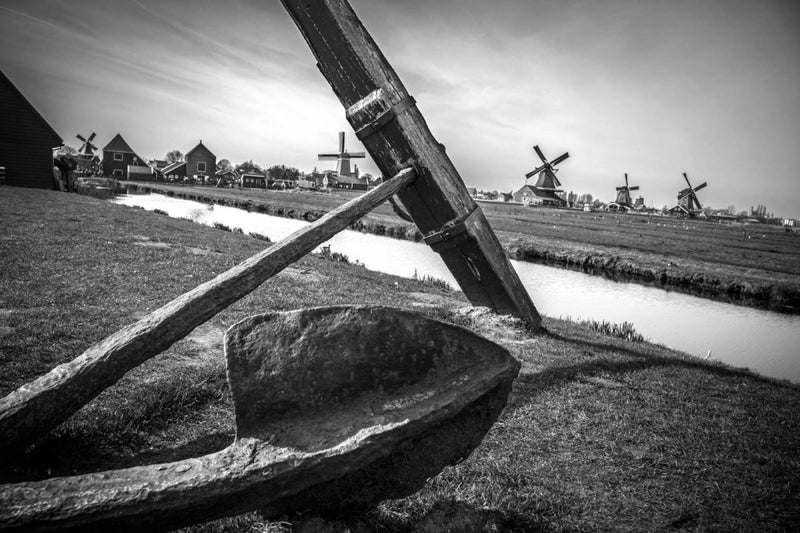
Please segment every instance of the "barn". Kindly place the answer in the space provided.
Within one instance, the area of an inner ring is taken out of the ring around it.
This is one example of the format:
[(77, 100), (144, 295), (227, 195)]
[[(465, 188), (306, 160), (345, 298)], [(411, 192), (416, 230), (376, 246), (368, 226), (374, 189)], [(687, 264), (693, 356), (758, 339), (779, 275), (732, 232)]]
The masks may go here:
[(11, 186), (54, 189), (53, 159), (53, 149), (63, 145), (62, 139), (1, 70), (0, 72), (0, 117), (3, 117), (3, 124), (0, 128), (0, 183)]
[[(103, 148), (103, 160), (102, 167), (104, 176), (127, 180), (132, 178), (139, 179), (139, 174), (150, 175), (152, 174), (144, 159), (137, 155), (119, 133)], [(135, 172), (137, 176), (131, 176), (129, 172)], [(147, 167), (140, 170), (138, 167)]]
[(200, 140), (199, 144), (187, 152), (185, 157), (186, 167), (186, 175), (191, 177), (193, 182), (198, 183), (207, 183), (210, 177), (214, 176), (216, 172), (216, 156)]

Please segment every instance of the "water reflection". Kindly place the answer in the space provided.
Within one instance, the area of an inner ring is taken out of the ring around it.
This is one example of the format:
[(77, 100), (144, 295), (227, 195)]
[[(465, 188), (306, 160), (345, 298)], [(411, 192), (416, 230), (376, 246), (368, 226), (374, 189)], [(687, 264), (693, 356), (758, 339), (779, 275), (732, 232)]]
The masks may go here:
[[(511, 261), (541, 314), (555, 317), (567, 317), (578, 320), (604, 320), (612, 322), (630, 322), (649, 340), (702, 357), (708, 356), (735, 366), (749, 367), (765, 375), (800, 381), (800, 316), (738, 306), (630, 283), (615, 282), (598, 276), (591, 276), (578, 272), (522, 262)], [(453, 286), (457, 285), (439, 256), (426, 245), (344, 230), (328, 242), (332, 249), (364, 264), (367, 268), (405, 277), (429, 275), (446, 280)], [(137, 205), (150, 210), (159, 209), (176, 218), (187, 218), (206, 225), (223, 224), (231, 228), (240, 228), (246, 233), (260, 233), (277, 242), (309, 223), (303, 221), (283, 218), (222, 206), (213, 206), (154, 194), (118, 197), (115, 201), (127, 205)]]

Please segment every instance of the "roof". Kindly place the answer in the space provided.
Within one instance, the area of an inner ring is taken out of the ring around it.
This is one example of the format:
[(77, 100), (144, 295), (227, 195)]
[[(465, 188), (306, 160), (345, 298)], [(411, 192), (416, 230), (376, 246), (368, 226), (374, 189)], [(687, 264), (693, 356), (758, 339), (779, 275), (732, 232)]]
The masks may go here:
[(539, 189), (533, 186), (526, 184), (515, 193), (514, 192), (514, 196), (522, 192), (526, 191), (532, 194), (537, 197), (556, 200), (563, 201), (563, 199), (557, 196), (554, 191), (550, 190), (545, 190)]
[(190, 156), (189, 155), (199, 151), (204, 152), (207, 156), (216, 158), (215, 154), (208, 149), (202, 142), (202, 139), (196, 146), (187, 152), (186, 157)]
[(186, 165), (185, 161), (178, 161), (170, 164), (162, 169), (160, 171), (166, 175), (169, 175), (170, 172), (177, 170), (182, 166)]
[[(50, 148), (62, 145), (64, 141), (29, 101), (24, 96), (4, 73), (0, 70), (0, 116), (6, 124), (0, 128), (0, 142), (12, 144), (45, 144)], [(13, 125), (13, 127), (5, 127), (7, 125)]]
[(341, 183), (347, 183), (351, 184), (364, 185), (368, 184), (368, 182), (359, 178), (352, 176), (345, 176), (334, 174), (329, 177)]
[(238, 176), (237, 170), (233, 169), (220, 169), (215, 172), (215, 175), (220, 176), (226, 175), (227, 174), (231, 174), (235, 176)]
[(122, 137), (119, 133), (103, 148), (103, 151), (135, 153), (132, 149)]

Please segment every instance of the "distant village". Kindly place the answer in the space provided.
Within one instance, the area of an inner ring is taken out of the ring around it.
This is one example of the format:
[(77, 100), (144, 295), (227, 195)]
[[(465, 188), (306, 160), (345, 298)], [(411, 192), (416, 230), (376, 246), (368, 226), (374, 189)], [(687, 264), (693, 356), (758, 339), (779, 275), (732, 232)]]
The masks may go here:
[[(335, 161), (335, 168), (305, 171), (279, 164), (263, 167), (251, 160), (234, 165), (228, 158), (218, 158), (210, 146), (201, 140), (184, 152), (178, 149), (169, 150), (162, 159), (149, 159), (141, 156), (119, 132), (100, 149), (95, 143), (95, 133), (85, 136), (78, 134), (79, 148), (69, 147), (6, 76), (0, 71), (0, 112), (15, 128), (0, 128), (0, 185), (75, 190), (74, 180), (102, 177), (124, 181), (144, 181), (243, 189), (328, 191), (339, 190), (365, 191), (380, 184), (384, 178), (360, 171), (354, 160), (366, 158), (365, 152), (351, 152), (345, 146), (345, 132), (339, 132), (337, 151), (317, 154), (319, 161)], [(566, 192), (557, 176), (557, 165), (570, 157), (567, 152), (552, 160), (547, 159), (539, 146), (533, 146), (542, 163), (524, 175), (524, 183), (519, 189), (506, 192), (466, 187), (471, 196), (479, 201), (505, 202), (527, 206), (565, 208), (585, 211), (626, 212), (643, 214), (712, 219), (724, 222), (778, 224), (792, 229), (798, 226), (796, 219), (776, 218), (762, 204), (740, 211), (733, 206), (717, 209), (701, 205), (697, 192), (709, 185), (705, 182), (695, 187), (684, 172), (685, 186), (679, 189), (675, 206), (648, 207), (642, 195), (632, 196), (639, 186), (629, 184), (628, 174), (624, 173), (624, 184), (615, 187), (615, 201), (605, 202), (589, 193)]]

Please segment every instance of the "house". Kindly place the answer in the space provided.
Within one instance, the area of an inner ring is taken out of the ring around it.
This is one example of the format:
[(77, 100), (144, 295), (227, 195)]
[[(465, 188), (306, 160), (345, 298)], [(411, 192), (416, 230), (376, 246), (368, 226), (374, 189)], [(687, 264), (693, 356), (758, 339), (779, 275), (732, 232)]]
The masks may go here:
[(187, 179), (186, 168), (186, 161), (176, 161), (171, 163), (170, 163), (160, 171), (164, 177), (164, 181), (169, 182), (183, 182)]
[(3, 123), (0, 127), (0, 183), (11, 186), (54, 189), (53, 161), (53, 149), (63, 145), (62, 139), (42, 116), (5, 75), (0, 70), (0, 113)]
[(186, 167), (185, 171), (187, 177), (190, 177), (192, 182), (199, 183), (209, 183), (216, 172), (216, 156), (200, 140), (199, 144), (190, 150), (185, 157)]
[(235, 169), (229, 168), (223, 168), (215, 172), (216, 185), (219, 187), (224, 186), (231, 186), (239, 182), (239, 175)]
[(265, 174), (259, 173), (245, 173), (240, 176), (240, 186), (243, 188), (254, 188), (267, 189), (267, 178)]
[(327, 187), (333, 189), (338, 189), (361, 190), (365, 191), (369, 189), (369, 184), (367, 180), (352, 175), (348, 176), (332, 173), (327, 175)]
[(533, 187), (526, 184), (519, 190), (513, 195), (513, 201), (519, 203), (526, 205), (542, 205), (543, 203), (542, 199), (537, 195)]
[(152, 169), (147, 165), (146, 160), (137, 155), (119, 133), (103, 148), (103, 157), (102, 168), (104, 177), (112, 177), (124, 180), (149, 178), (147, 179), (152, 179), (153, 173)]

